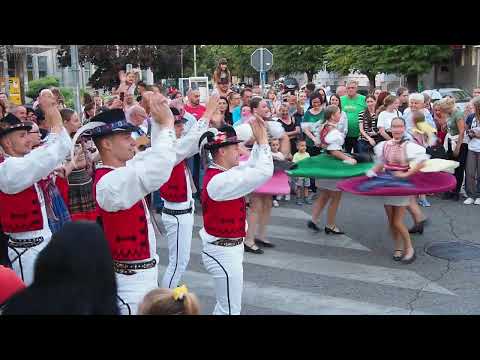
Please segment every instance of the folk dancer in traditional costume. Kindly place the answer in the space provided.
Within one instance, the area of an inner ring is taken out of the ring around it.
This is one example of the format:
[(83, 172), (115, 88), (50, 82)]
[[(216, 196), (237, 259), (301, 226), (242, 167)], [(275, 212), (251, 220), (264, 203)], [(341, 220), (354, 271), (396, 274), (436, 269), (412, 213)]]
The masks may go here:
[[(379, 164), (367, 173), (367, 176), (373, 177), (377, 176), (377, 173), (383, 170), (390, 172), (398, 179), (407, 179), (418, 172), (424, 165), (423, 161), (429, 158), (424, 147), (417, 144), (406, 139), (405, 134), (406, 128), (405, 121), (401, 118), (394, 118), (391, 123), (392, 139), (378, 144), (374, 149), (376, 158)], [(410, 202), (411, 196), (386, 196), (384, 199), (384, 205), (390, 228), (395, 244), (394, 260), (407, 264), (413, 262), (416, 258), (409, 232), (403, 221), (406, 209)], [(419, 163), (414, 168), (410, 168), (409, 164), (410, 160)]]
[(32, 151), (29, 137), (27, 133), (32, 127), (30, 123), (23, 123), (11, 113), (0, 121), (0, 141), (4, 154), (0, 164), (0, 220), (3, 232), (7, 235), (9, 248), (8, 253), (13, 269), (28, 286), (33, 280), (34, 265), (38, 254), (48, 243), (52, 235), (49, 225), (47, 213), (45, 196), (39, 184), (42, 179), (49, 176), (68, 154), (71, 147), (71, 140), (64, 126), (54, 98), (50, 91), (44, 90), (39, 98), (47, 120), (51, 126), (50, 134), (44, 145)]
[(243, 286), (243, 260), (244, 248), (243, 243), (246, 232), (246, 205), (244, 197), (271, 178), (273, 174), (273, 162), (264, 121), (258, 114), (256, 118), (251, 124), (256, 143), (253, 147), (248, 163), (239, 166), (239, 142), (235, 130), (231, 127), (226, 127), (216, 130), (208, 131), (204, 136), (200, 146), (209, 151), (213, 160), (205, 175), (201, 194), (204, 226), (199, 232), (203, 243), (202, 259), (207, 270), (215, 279), (216, 304), (213, 314), (218, 315), (239, 315), (241, 311), (241, 302)]
[(192, 197), (192, 190), (193, 182), (185, 160), (198, 153), (198, 146), (200, 138), (208, 129), (212, 117), (217, 108), (218, 96), (210, 96), (206, 110), (201, 119), (193, 125), (187, 133), (182, 137), (185, 120), (176, 108), (171, 108), (172, 112), (176, 118), (175, 123), (176, 140), (175, 148), (177, 159), (170, 178), (160, 189), (160, 195), (164, 202), (164, 207), (162, 211), (162, 221), (165, 227), (169, 251), (169, 262), (161, 284), (162, 288), (176, 288), (189, 262), (194, 221), (194, 201)]
[(119, 305), (122, 314), (135, 314), (139, 304), (145, 294), (158, 286), (158, 257), (156, 253), (157, 242), (147, 206), (144, 197), (165, 183), (169, 178), (175, 162), (175, 138), (173, 128), (174, 119), (164, 97), (159, 95), (151, 99), (152, 113), (155, 120), (152, 126), (152, 147), (135, 155), (135, 141), (131, 136), (131, 132), (136, 130), (135, 126), (126, 121), (123, 110), (117, 109), (103, 112), (91, 119), (89, 123), (78, 130), (74, 138), (74, 143), (84, 132), (92, 137), (102, 160), (102, 166), (97, 168), (94, 177), (94, 193), (96, 198), (98, 221), (102, 226), (111, 251), (117, 278)]
[[(324, 229), (326, 234), (341, 235), (345, 233), (336, 226), (336, 214), (340, 204), (342, 193), (336, 186), (337, 179), (315, 179), (317, 188), (321, 189), (321, 194), (314, 202), (312, 210), (312, 219), (307, 223), (307, 227), (317, 232), (321, 231), (317, 224), (319, 217), (325, 206), (329, 203), (327, 214), (327, 223)], [(357, 160), (342, 151), (345, 139), (345, 133), (337, 128), (342, 115), (340, 109), (335, 105), (329, 105), (325, 110), (325, 123), (319, 129), (319, 140), (322, 148), (330, 155), (348, 164), (353, 165), (357, 164)]]

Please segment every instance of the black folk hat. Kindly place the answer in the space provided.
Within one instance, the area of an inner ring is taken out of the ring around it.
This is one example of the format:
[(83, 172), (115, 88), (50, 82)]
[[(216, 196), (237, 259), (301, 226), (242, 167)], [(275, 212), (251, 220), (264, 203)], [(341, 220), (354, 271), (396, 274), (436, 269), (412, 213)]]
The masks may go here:
[(73, 159), (74, 155), (75, 144), (81, 136), (87, 136), (93, 138), (93, 139), (102, 137), (108, 135), (114, 134), (118, 132), (130, 132), (137, 131), (139, 127), (137, 127), (126, 120), (125, 114), (122, 109), (115, 109), (102, 112), (95, 116), (86, 124), (77, 130), (72, 140), (71, 158)]
[(202, 135), (200, 139), (200, 147), (207, 150), (214, 150), (225, 146), (232, 145), (242, 142), (237, 137), (235, 129), (231, 126), (225, 125), (217, 130), (215, 129), (211, 129)]
[(28, 122), (23, 122), (14, 115), (10, 113), (3, 117), (0, 121), (0, 137), (4, 137), (3, 136), (15, 131), (23, 130), (30, 131), (32, 128), (32, 123)]
[(138, 130), (136, 126), (127, 121), (125, 115), (124, 111), (121, 109), (115, 109), (102, 112), (90, 119), (88, 124), (92, 124), (88, 130), (85, 130), (86, 134), (94, 138), (111, 134), (120, 131), (132, 132)]

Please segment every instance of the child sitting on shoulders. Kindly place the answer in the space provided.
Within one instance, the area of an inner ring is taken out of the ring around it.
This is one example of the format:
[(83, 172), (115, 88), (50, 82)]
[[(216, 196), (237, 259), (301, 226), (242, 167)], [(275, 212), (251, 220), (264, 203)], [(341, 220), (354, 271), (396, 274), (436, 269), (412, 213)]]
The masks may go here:
[[(304, 203), (308, 204), (312, 204), (311, 200), (308, 197), (309, 190), (310, 184), (310, 179), (302, 177), (295, 178), (297, 205), (301, 205)], [(302, 139), (297, 141), (297, 151), (293, 157), (293, 162), (297, 163), (300, 161), (310, 157), (309, 153), (307, 151), (306, 140)], [(303, 203), (302, 201), (302, 193), (303, 194)]]
[(194, 293), (189, 293), (186, 285), (181, 285), (183, 286), (172, 289), (164, 288), (155, 289), (149, 292), (144, 298), (138, 309), (138, 315), (200, 315), (200, 306), (197, 298)]

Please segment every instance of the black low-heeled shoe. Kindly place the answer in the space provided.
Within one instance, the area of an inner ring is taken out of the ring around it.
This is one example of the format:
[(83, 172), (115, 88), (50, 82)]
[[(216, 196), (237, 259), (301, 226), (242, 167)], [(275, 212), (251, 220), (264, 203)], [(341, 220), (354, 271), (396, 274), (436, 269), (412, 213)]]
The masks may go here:
[(321, 230), (314, 222), (310, 221), (308, 221), (307, 226), (310, 229), (314, 230), (316, 232), (320, 232)]
[(256, 254), (263, 254), (264, 252), (263, 250), (259, 248), (257, 249), (253, 249), (253, 248), (249, 246), (244, 243), (244, 251), (246, 252), (250, 252)]
[(260, 239), (255, 238), (255, 243), (260, 246), (262, 246), (268, 248), (273, 248), (276, 246), (273, 243), (267, 242)]
[(413, 263), (416, 259), (416, 254), (415, 251), (411, 257), (407, 259), (405, 257), (401, 257), (403, 258), (399, 261), (403, 264), (409, 264)]
[(418, 234), (423, 234), (424, 230), (424, 225), (426, 221), (427, 220), (424, 220), (419, 223), (414, 225), (410, 230), (409, 228), (409, 233), (411, 234), (420, 233)]
[(335, 231), (335, 229), (330, 229), (332, 228), (325, 227), (324, 229), (326, 234), (332, 234), (336, 235), (345, 234), (344, 232), (340, 231)]
[[(394, 253), (394, 255), (392, 257), (394, 261), (401, 261), (401, 260), (403, 257), (403, 250), (395, 250)], [(400, 256), (396, 256), (395, 253), (396, 253), (399, 252), (402, 254)]]

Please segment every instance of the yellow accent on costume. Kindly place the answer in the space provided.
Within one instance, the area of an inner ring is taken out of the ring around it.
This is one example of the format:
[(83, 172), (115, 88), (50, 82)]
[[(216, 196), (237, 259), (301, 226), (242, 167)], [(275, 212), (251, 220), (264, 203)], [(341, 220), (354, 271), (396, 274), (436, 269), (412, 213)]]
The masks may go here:
[(412, 131), (424, 135), (422, 134), (427, 134), (427, 136), (430, 136), (437, 133), (437, 130), (425, 121), (420, 122), (416, 123), (416, 127), (413, 128)]
[(177, 287), (174, 289), (173, 290), (173, 297), (175, 301), (183, 299), (184, 295), (188, 293), (188, 288), (185, 286), (187, 285), (183, 285), (179, 287)]
[(437, 134), (437, 130), (425, 121), (420, 122), (416, 123), (416, 126), (412, 128), (411, 132), (423, 135), (424, 140), (423, 141), (430, 146), (432, 146), (436, 143), (437, 139), (436, 132)]

